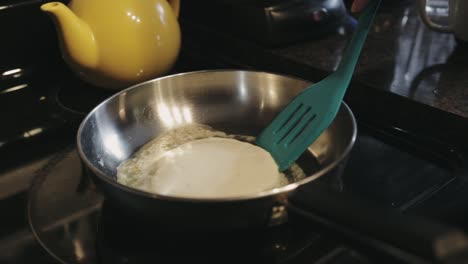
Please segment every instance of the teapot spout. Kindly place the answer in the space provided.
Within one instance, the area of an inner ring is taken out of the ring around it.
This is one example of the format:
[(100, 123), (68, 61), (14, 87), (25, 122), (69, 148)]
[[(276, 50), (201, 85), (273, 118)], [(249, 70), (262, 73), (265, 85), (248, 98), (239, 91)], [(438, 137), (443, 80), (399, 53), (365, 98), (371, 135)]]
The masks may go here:
[(61, 42), (61, 47), (74, 63), (86, 68), (92, 69), (96, 67), (98, 63), (98, 47), (93, 32), (87, 23), (75, 15), (67, 6), (60, 2), (51, 2), (41, 5), (41, 10), (49, 14), (53, 19), (55, 23), (59, 38)]

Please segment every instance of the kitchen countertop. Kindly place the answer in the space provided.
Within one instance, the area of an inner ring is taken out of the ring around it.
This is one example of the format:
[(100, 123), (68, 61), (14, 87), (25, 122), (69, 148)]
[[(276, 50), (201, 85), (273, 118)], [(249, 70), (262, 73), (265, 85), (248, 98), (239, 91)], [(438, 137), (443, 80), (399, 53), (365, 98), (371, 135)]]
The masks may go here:
[[(455, 38), (450, 34), (444, 34), (433, 31), (424, 25), (419, 17), (417, 9), (417, 1), (413, 4), (401, 5), (381, 10), (375, 20), (374, 26), (367, 40), (358, 63), (354, 77), (355, 81), (365, 83), (372, 87), (392, 92), (449, 112), (468, 118), (468, 77), (464, 74), (468, 73), (468, 63), (462, 59), (468, 54), (468, 50), (456, 44)], [(334, 35), (319, 41), (310, 41), (282, 48), (271, 50), (273, 54), (314, 66), (326, 71), (333, 71), (339, 62), (346, 43), (340, 36)]]
[[(459, 144), (460, 139), (465, 147), (468, 143), (463, 134), (468, 128), (468, 64), (464, 60), (468, 53), (468, 48), (458, 44), (453, 35), (435, 32), (425, 26), (419, 16), (417, 1), (401, 1), (397, 4), (392, 1), (383, 1), (362, 51), (346, 100), (352, 101), (358, 97), (360, 103), (351, 109), (361, 108), (364, 113), (367, 107), (386, 108), (387, 115), (394, 114), (394, 120), (407, 118), (407, 126), (424, 133), (429, 129), (451, 142)], [(185, 34), (184, 45), (190, 49), (216, 55), (243, 68), (251, 68), (288, 74), (314, 81), (318, 81), (336, 69), (351, 34), (349, 23), (336, 32), (319, 38), (302, 41), (280, 47), (266, 47), (251, 41), (246, 41), (235, 36), (182, 20), (182, 29)], [(386, 99), (376, 102), (377, 97)], [(423, 119), (428, 121), (424, 122), (413, 122)], [(365, 102), (366, 98), (375, 102)], [(414, 105), (418, 105), (418, 109), (414, 111)], [(409, 117), (408, 107), (412, 109)]]

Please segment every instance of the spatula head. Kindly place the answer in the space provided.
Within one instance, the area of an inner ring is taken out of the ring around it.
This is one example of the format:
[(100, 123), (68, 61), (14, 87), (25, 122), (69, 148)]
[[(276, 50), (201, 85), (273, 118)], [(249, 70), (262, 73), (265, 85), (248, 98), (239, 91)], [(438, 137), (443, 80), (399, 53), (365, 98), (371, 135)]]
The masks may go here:
[(269, 152), (278, 164), (280, 170), (283, 171), (290, 167), (321, 134), (329, 127), (336, 115), (341, 103), (341, 97), (337, 102), (333, 102), (334, 96), (328, 93), (326, 88), (321, 83), (317, 83), (312, 87), (306, 90), (299, 95), (280, 112), (276, 117), (261, 133), (257, 138), (256, 144)]

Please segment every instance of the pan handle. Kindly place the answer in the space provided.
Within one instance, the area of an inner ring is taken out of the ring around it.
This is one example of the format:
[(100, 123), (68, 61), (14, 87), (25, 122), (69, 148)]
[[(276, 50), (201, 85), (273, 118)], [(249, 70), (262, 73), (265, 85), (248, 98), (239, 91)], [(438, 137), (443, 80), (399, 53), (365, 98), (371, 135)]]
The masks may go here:
[[(434, 263), (468, 263), (468, 239), (463, 232), (422, 217), (400, 213), (395, 210), (382, 208), (365, 200), (361, 200), (346, 193), (334, 191), (321, 183), (316, 182), (300, 187), (291, 193), (288, 198), (289, 202), (288, 206), (289, 210), (315, 222), (335, 229), (338, 227), (341, 234), (353, 235), (354, 239), (358, 233), (364, 244), (380, 247), (393, 248), (425, 260)], [(329, 225), (331, 221), (333, 226)]]

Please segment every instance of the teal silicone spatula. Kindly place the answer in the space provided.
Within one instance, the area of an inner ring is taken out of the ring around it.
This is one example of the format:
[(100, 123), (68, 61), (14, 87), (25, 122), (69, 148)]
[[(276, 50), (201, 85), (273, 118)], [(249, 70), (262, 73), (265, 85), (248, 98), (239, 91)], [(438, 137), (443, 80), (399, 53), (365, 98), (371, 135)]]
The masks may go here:
[(337, 70), (333, 73), (321, 81), (316, 83), (304, 90), (289, 103), (261, 133), (257, 138), (256, 144), (269, 152), (278, 164), (281, 171), (286, 170), (321, 134), (331, 123), (334, 119), (339, 109), (346, 91), (351, 79), (363, 45), (374, 18), (376, 11), (380, 4), (380, 0), (372, 0), (359, 17), (359, 21), (356, 29)]

